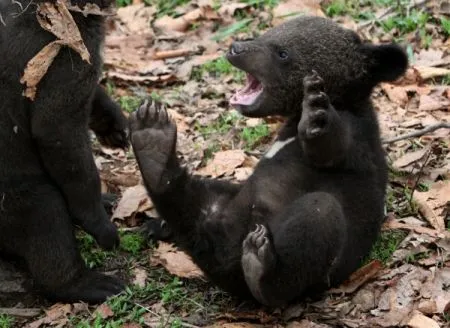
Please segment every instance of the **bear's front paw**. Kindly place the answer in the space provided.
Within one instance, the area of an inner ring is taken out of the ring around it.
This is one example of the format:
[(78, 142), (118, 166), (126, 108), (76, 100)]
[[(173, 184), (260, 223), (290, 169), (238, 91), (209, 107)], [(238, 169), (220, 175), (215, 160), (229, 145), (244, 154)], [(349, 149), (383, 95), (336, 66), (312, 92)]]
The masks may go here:
[[(163, 104), (152, 99), (146, 99), (136, 112), (132, 113), (129, 120), (131, 137), (131, 143), (143, 177), (148, 188), (152, 191), (156, 192), (164, 190), (167, 186), (163, 185), (162, 178), (165, 172), (170, 169), (169, 164), (173, 162), (175, 158), (177, 131), (175, 123), (171, 120)], [(166, 184), (171, 181), (165, 181)]]
[(324, 91), (324, 81), (314, 70), (311, 75), (306, 76), (303, 81), (304, 85), (303, 110), (301, 119), (299, 123), (298, 129), (300, 137), (306, 139), (312, 139), (324, 135), (328, 130), (330, 118), (329, 112), (330, 104), (329, 97)]

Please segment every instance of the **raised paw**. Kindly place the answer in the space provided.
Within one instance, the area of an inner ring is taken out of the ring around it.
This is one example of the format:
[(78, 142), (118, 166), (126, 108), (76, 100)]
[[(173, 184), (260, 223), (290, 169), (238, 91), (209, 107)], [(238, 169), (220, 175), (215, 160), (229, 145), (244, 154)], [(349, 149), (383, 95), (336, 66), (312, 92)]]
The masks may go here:
[(306, 76), (303, 81), (304, 85), (304, 91), (303, 106), (302, 116), (298, 128), (301, 139), (302, 138), (310, 139), (318, 137), (325, 134), (328, 130), (330, 118), (329, 112), (330, 104), (329, 98), (324, 91), (324, 81), (314, 70), (311, 75)]
[(142, 104), (135, 112), (131, 114), (129, 121), (131, 137), (131, 142), (134, 152), (147, 187), (152, 191), (159, 191), (160, 183), (164, 173), (170, 169), (170, 164), (176, 160), (176, 141), (177, 133), (176, 126), (169, 116), (163, 104), (152, 99), (147, 99)]
[(264, 225), (257, 225), (255, 230), (249, 233), (243, 242), (243, 250), (241, 262), (246, 282), (254, 297), (260, 302), (264, 304), (266, 303), (266, 299), (264, 295), (264, 288), (261, 281), (262, 277), (273, 269), (275, 265), (275, 254), (268, 230)]

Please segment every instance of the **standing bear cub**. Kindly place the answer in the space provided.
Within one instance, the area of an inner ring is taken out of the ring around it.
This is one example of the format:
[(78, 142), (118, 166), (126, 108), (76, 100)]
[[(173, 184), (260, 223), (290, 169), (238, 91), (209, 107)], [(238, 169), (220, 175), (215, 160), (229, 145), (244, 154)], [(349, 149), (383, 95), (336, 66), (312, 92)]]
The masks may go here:
[[(81, 301), (92, 302), (102, 302), (108, 297), (119, 293), (124, 287), (124, 283), (117, 278), (89, 270), (85, 265), (77, 248), (74, 225), (78, 225), (94, 237), (102, 248), (111, 249), (119, 244), (119, 235), (116, 227), (110, 220), (102, 201), (100, 179), (93, 157), (87, 128), (94, 130), (101, 144), (114, 147), (127, 147), (128, 141), (126, 133), (127, 121), (119, 107), (98, 84), (102, 64), (101, 45), (104, 40), (104, 17), (73, 12), (72, 14), (91, 57), (91, 64), (84, 62), (79, 55), (68, 47), (63, 47), (38, 85), (35, 101), (31, 101), (23, 96), (24, 87), (19, 81), (28, 62), (44, 47), (55, 40), (55, 36), (41, 27), (36, 16), (37, 7), (52, 0), (0, 0), (0, 14), (3, 20), (0, 26), (0, 255), (12, 256), (23, 261), (39, 292), (51, 300), (71, 302)], [(94, 4), (102, 8), (110, 5), (114, 0), (70, 0), (73, 5), (84, 7), (87, 3)]]
[(254, 40), (233, 43), (226, 57), (233, 65), (247, 73), (247, 85), (233, 96), (229, 102), (249, 118), (283, 114), (287, 119), (274, 144), (257, 165), (252, 176), (242, 185), (192, 176), (180, 165), (176, 155), (176, 126), (159, 103), (147, 101), (130, 117), (131, 140), (148, 192), (161, 216), (167, 223), (178, 246), (187, 252), (212, 281), (227, 291), (242, 297), (252, 296), (261, 303), (270, 306), (281, 306), (309, 292), (322, 291), (343, 282), (361, 263), (368, 254), (378, 235), (383, 218), (384, 200), (387, 177), (387, 169), (381, 144), (377, 119), (370, 99), (371, 91), (379, 82), (396, 80), (404, 73), (408, 64), (404, 51), (396, 45), (372, 45), (361, 41), (357, 34), (325, 18), (303, 16), (284, 23)]

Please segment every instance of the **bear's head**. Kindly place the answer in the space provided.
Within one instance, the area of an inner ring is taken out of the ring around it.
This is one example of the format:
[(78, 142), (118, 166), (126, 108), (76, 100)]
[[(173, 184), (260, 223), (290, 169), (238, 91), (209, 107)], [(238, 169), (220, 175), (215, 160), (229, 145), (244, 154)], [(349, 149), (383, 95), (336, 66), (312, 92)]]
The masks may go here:
[(300, 114), (303, 95), (303, 78), (315, 69), (325, 82), (325, 90), (336, 110), (352, 110), (362, 101), (368, 101), (373, 88), (380, 82), (396, 80), (404, 73), (408, 65), (407, 57), (403, 49), (394, 44), (375, 45), (363, 42), (355, 32), (344, 28), (329, 19), (312, 16), (300, 16), (271, 29), (261, 36), (253, 40), (239, 41), (233, 42), (226, 56), (231, 64), (247, 73), (247, 84), (232, 96), (230, 103), (246, 116), (259, 117), (270, 115), (292, 116)]

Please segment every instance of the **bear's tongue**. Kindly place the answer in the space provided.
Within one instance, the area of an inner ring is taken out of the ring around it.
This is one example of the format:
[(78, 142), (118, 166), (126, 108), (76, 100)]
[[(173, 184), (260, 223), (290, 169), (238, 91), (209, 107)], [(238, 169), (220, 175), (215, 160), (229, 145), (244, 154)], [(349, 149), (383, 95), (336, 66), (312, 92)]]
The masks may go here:
[(263, 90), (262, 84), (254, 77), (247, 72), (247, 79), (246, 84), (243, 88), (239, 90), (231, 97), (230, 102), (231, 105), (252, 105), (256, 100)]

